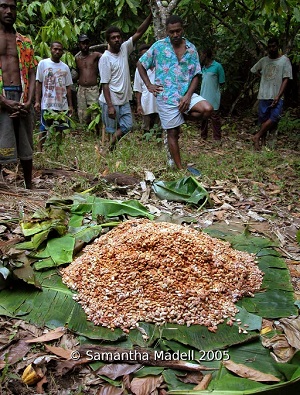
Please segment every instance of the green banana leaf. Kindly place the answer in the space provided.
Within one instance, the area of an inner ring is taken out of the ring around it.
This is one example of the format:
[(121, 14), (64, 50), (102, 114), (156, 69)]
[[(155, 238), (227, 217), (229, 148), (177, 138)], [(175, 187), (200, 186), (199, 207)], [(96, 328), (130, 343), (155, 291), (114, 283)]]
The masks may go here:
[[(71, 331), (87, 338), (89, 342), (99, 341), (121, 347), (127, 344), (132, 346), (151, 347), (160, 350), (187, 353), (193, 349), (195, 353), (194, 360), (206, 366), (215, 368), (212, 381), (207, 391), (192, 391), (192, 386), (180, 382), (177, 370), (166, 369), (162, 372), (172, 394), (213, 394), (217, 395), (228, 394), (284, 394), (288, 385), (298, 385), (300, 378), (300, 359), (299, 352), (289, 363), (279, 364), (270, 356), (270, 351), (262, 346), (259, 335), (262, 317), (266, 318), (285, 317), (298, 314), (298, 310), (294, 303), (293, 291), (285, 262), (278, 254), (272, 241), (259, 237), (254, 237), (244, 234), (237, 236), (224, 230), (218, 234), (220, 238), (230, 240), (234, 247), (257, 254), (258, 265), (264, 270), (264, 289), (252, 298), (244, 298), (238, 303), (240, 312), (238, 316), (242, 322), (248, 324), (247, 333), (239, 333), (236, 324), (231, 327), (224, 323), (219, 325), (216, 333), (209, 332), (206, 327), (196, 326), (187, 327), (171, 324), (160, 327), (147, 323), (140, 323), (139, 327), (148, 335), (148, 340), (143, 339), (141, 331), (136, 329), (131, 331), (127, 337), (119, 328), (114, 331), (94, 325), (86, 320), (86, 316), (80, 305), (73, 298), (73, 292), (65, 286), (56, 270), (51, 270), (35, 273), (37, 280), (41, 285), (42, 291), (24, 285), (0, 291), (0, 314), (12, 317), (19, 317), (38, 326), (54, 328), (60, 326), (67, 326)], [(278, 384), (264, 384), (238, 377), (223, 367), (218, 355), (228, 355), (235, 363), (242, 363), (263, 372), (272, 373), (281, 380)], [(81, 227), (75, 228), (67, 236), (71, 239), (63, 243), (65, 259), (69, 259), (72, 247), (70, 241), (77, 234), (86, 236), (90, 231)], [(60, 256), (56, 256), (56, 261), (59, 262)], [(288, 393), (293, 394), (292, 386)], [(216, 356), (213, 360), (209, 355)], [(217, 232), (212, 229), (209, 233)], [(41, 255), (46, 255), (44, 250)]]
[(146, 217), (150, 219), (154, 218), (142, 204), (135, 200), (121, 201), (99, 198), (99, 197), (87, 195), (84, 200), (82, 195), (79, 199), (74, 199), (74, 203), (71, 207), (71, 212), (78, 215), (83, 214), (92, 213), (92, 218), (96, 220), (99, 215), (105, 218), (117, 217), (127, 215), (134, 217)]
[[(20, 222), (24, 236), (31, 239), (18, 244), (14, 247), (21, 250), (31, 250), (30, 257), (38, 260), (34, 265), (35, 270), (43, 270), (66, 264), (72, 262), (76, 253), (78, 253), (85, 245), (93, 240), (101, 234), (103, 227), (112, 227), (118, 225), (120, 222), (107, 222), (107, 218), (119, 218), (120, 216), (141, 217), (153, 218), (146, 208), (136, 200), (129, 200), (124, 202), (107, 199), (103, 199), (86, 193), (76, 194), (71, 198), (59, 200), (57, 198), (49, 200), (46, 205), (46, 209), (40, 209), (35, 212), (29, 220)], [(101, 221), (101, 225), (97, 224)]]
[(162, 200), (167, 200), (188, 203), (200, 206), (200, 208), (206, 205), (207, 203), (210, 204), (209, 194), (201, 184), (193, 177), (189, 176), (176, 181), (170, 182), (160, 181), (154, 182), (152, 187), (156, 195)]

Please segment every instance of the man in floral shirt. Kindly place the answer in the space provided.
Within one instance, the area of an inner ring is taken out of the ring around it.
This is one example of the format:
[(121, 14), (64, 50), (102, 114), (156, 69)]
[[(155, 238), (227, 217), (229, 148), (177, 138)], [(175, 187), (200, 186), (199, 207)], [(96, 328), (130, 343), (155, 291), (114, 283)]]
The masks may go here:
[(26, 188), (32, 189), (32, 162), (33, 148), (32, 137), (33, 125), (31, 107), (31, 103), (34, 95), (35, 85), (35, 71), (36, 63), (31, 41), (25, 37), (16, 32), (13, 26), (16, 20), (16, 0), (0, 0), (0, 166), (5, 163), (16, 162), (19, 157), (23, 169), (24, 179)]
[[(149, 91), (156, 96), (158, 111), (163, 129), (167, 130), (167, 135), (168, 147), (172, 158), (178, 169), (183, 169), (178, 142), (180, 131), (180, 125), (184, 123), (185, 115), (200, 119), (205, 119), (209, 117), (213, 110), (212, 106), (202, 97), (194, 93), (198, 87), (201, 70), (198, 53), (194, 45), (183, 37), (183, 23), (181, 17), (173, 15), (169, 17), (166, 22), (166, 27), (167, 37), (154, 43), (151, 47), (139, 60), (137, 66), (141, 76)], [(155, 66), (155, 84), (151, 84), (146, 71)]]

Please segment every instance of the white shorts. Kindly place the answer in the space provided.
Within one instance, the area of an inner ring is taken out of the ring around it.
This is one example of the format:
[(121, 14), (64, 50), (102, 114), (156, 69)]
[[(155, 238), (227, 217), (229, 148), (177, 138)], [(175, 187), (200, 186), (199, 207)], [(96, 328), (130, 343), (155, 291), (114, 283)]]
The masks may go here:
[[(178, 106), (167, 104), (157, 95), (157, 106), (159, 115), (161, 122), (162, 128), (167, 130), (168, 129), (172, 129), (177, 127), (184, 123), (184, 118), (183, 114), (179, 111)], [(202, 96), (194, 93), (191, 98), (189, 109), (184, 113), (186, 114), (199, 102), (205, 100)]]

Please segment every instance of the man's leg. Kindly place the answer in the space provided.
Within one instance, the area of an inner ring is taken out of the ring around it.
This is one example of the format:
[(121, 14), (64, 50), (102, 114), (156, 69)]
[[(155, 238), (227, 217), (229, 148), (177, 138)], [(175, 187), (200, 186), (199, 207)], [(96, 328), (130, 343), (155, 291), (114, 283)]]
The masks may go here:
[(282, 113), (283, 107), (283, 100), (279, 100), (275, 107), (273, 104), (273, 100), (259, 100), (258, 117), (259, 121), (261, 125), (260, 130), (256, 134), (251, 137), (254, 144), (255, 150), (260, 150), (260, 140), (262, 140), (262, 143), (265, 144), (267, 132), (271, 131), (275, 129)]
[(46, 131), (42, 131), (40, 130), (38, 137), (38, 151), (41, 152), (43, 151), (43, 149), (46, 139), (47, 133)]
[(179, 143), (178, 143), (180, 131), (180, 127), (175, 127), (177, 128), (169, 129), (167, 131), (167, 138), (169, 150), (172, 157), (178, 169), (183, 169), (182, 163), (181, 162), (181, 158), (180, 154)]
[(190, 116), (196, 119), (201, 119), (206, 120), (212, 115), (213, 109), (213, 108), (209, 102), (205, 100), (200, 100), (202, 101), (198, 101), (191, 109), (188, 113), (189, 118)]
[(116, 144), (120, 139), (122, 136), (126, 134), (132, 130), (133, 122), (132, 114), (130, 104), (129, 102), (122, 105), (118, 106), (117, 107), (116, 121), (118, 125), (118, 127), (113, 135), (111, 144), (110, 149), (111, 151), (114, 150)]
[(265, 139), (266, 133), (274, 127), (274, 124), (272, 120), (270, 119), (269, 119), (263, 123), (262, 124), (260, 130), (253, 136), (252, 137), (252, 142), (253, 140), (255, 150), (260, 150), (260, 143), (259, 145), (260, 139), (263, 139), (265, 142)]
[(79, 121), (80, 124), (83, 125), (87, 123), (87, 109), (86, 92), (86, 88), (81, 86), (78, 87), (77, 96), (77, 110)]
[(203, 139), (207, 139), (208, 135), (208, 119), (204, 119), (203, 121), (202, 119), (201, 128), (201, 136)]
[(38, 136), (38, 151), (40, 152), (44, 151), (43, 150), (47, 135), (47, 123), (44, 117), (45, 110), (41, 110), (40, 126), (40, 130)]
[(221, 140), (221, 123), (220, 116), (218, 111), (213, 111), (211, 116), (211, 120), (213, 132), (213, 136), (214, 140)]
[(122, 135), (122, 132), (120, 128), (118, 128), (115, 132), (112, 137), (111, 142), (109, 149), (111, 151), (113, 151), (116, 147), (117, 142), (121, 139)]
[(22, 166), (24, 178), (25, 185), (26, 189), (32, 189), (32, 173), (33, 163), (32, 159), (28, 160), (20, 160)]

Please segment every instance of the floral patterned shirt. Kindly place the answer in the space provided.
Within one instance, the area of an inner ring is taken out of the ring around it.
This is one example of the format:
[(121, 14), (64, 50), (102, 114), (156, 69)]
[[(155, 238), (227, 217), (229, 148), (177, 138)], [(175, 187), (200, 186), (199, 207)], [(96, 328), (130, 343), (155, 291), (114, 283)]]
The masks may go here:
[[(36, 58), (35, 60), (34, 53), (32, 43), (30, 39), (16, 32), (16, 43), (19, 60), (20, 77), (21, 81), (22, 89), (22, 94), (20, 102), (26, 102), (27, 100), (29, 89), (29, 72), (31, 69), (36, 67), (37, 63)], [(0, 67), (0, 94), (3, 94), (3, 82), (1, 64)]]
[(154, 43), (151, 47), (139, 60), (146, 70), (155, 67), (155, 84), (163, 86), (163, 91), (159, 95), (161, 96), (165, 103), (178, 106), (181, 97), (185, 95), (189, 87), (192, 80), (197, 74), (201, 74), (201, 68), (198, 53), (195, 46), (185, 38), (186, 51), (179, 61), (175, 53), (169, 37), (167, 37)]

